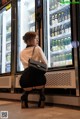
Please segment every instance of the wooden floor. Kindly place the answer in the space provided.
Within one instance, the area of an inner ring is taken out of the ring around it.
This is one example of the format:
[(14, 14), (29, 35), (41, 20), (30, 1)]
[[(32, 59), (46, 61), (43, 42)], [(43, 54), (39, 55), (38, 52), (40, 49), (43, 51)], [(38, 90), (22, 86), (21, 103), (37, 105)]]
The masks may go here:
[[(6, 101), (0, 100), (0, 111), (1, 115), (0, 115), (0, 119), (5, 119), (1, 117), (1, 116), (5, 116), (6, 112), (8, 113), (8, 118), (4, 118), (7, 119), (80, 119), (80, 110), (78, 109), (65, 107), (57, 106), (45, 106), (45, 108), (39, 108), (38, 109), (37, 104), (29, 104), (29, 108), (25, 109), (21, 109), (21, 105), (19, 101), (17, 102)], [(3, 112), (3, 115), (2, 114)]]

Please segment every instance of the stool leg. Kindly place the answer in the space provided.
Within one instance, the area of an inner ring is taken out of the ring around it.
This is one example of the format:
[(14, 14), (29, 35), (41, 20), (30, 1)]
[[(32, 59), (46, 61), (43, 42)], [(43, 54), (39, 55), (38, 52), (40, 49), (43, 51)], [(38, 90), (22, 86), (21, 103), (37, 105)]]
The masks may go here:
[(21, 108), (28, 108), (28, 97), (29, 91), (26, 91), (22, 94), (21, 99)]
[(38, 105), (39, 106), (37, 107), (44, 108), (45, 104), (45, 97), (44, 88), (40, 90), (40, 97)]

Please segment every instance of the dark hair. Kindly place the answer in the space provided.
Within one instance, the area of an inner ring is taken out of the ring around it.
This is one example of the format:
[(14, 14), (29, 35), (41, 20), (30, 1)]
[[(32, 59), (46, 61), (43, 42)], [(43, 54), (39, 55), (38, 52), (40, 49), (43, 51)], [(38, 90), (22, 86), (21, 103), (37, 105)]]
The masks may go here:
[(31, 31), (33, 32), (29, 32), (25, 33), (24, 37), (23, 35), (23, 39), (27, 44), (27, 41), (31, 41), (31, 40), (35, 39), (35, 38), (37, 34), (38, 33)]

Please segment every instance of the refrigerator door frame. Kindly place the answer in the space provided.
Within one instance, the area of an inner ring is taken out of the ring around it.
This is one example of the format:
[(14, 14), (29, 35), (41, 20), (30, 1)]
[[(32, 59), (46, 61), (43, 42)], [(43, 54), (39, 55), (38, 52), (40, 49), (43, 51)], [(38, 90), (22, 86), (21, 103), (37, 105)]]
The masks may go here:
[[(69, 68), (70, 70), (70, 68), (74, 68), (75, 67), (74, 60), (74, 46), (72, 49), (72, 65), (68, 65), (56, 67), (51, 67), (47, 68), (50, 70), (48, 71), (57, 70), (61, 70)], [(72, 14), (72, 5), (70, 3), (70, 14), (71, 18), (70, 16), (71, 24), (71, 36), (72, 40), (71, 40), (73, 43), (73, 18), (74, 16)], [(47, 14), (45, 13), (47, 12), (43, 13), (43, 17), (42, 19), (43, 23), (43, 45), (45, 40), (44, 39), (44, 16), (47, 16), (45, 15), (44, 14)], [(47, 5), (47, 1), (48, 0), (43, 0), (43, 6), (45, 2), (46, 1), (46, 7)], [(45, 11), (47, 10), (44, 10), (44, 6), (43, 9), (43, 11)], [(47, 57), (48, 59), (48, 55), (47, 53)], [(46, 24), (47, 26), (47, 21)], [(45, 47), (44, 45), (43, 48)], [(48, 34), (48, 33), (47, 32), (47, 34)], [(47, 36), (46, 37), (47, 39)], [(45, 49), (44, 48), (44, 50), (45, 50)]]
[[(17, 49), (18, 42), (16, 40), (16, 59), (15, 63), (16, 61), (15, 70), (15, 74), (20, 74), (24, 71), (22, 70), (23, 71), (18, 71), (17, 68), (17, 60), (18, 48)], [(16, 22), (17, 20), (16, 27), (16, 32), (18, 28), (18, 1), (21, 1), (19, 0), (17, 1), (16, 2), (16, 7), (17, 11)], [(35, 5), (35, 32), (36, 30), (36, 4)], [(18, 34), (16, 34), (17, 40), (18, 38)], [(36, 0), (34, 0), (35, 2), (36, 3)]]
[(1, 5), (0, 10), (4, 9), (7, 5), (11, 4), (11, 56), (10, 54), (11, 58), (10, 63), (11, 61), (10, 65), (11, 67), (11, 71), (7, 73), (8, 72), (2, 73), (0, 73), (0, 77), (1, 76), (5, 75), (4, 76), (8, 75), (6, 76), (11, 75), (12, 69), (12, 44), (13, 46), (12, 41), (12, 0), (10, 0), (10, 1), (6, 3), (2, 6)]

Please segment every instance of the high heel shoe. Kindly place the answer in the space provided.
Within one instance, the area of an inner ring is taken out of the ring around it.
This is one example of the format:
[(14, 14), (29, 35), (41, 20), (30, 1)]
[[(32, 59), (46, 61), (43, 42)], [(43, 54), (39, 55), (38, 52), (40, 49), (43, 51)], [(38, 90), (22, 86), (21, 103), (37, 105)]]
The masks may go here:
[(44, 99), (40, 98), (38, 105), (38, 107), (43, 108), (44, 108), (45, 104), (45, 96)]
[(38, 107), (43, 108), (44, 108), (45, 104), (45, 100), (44, 89), (41, 89), (40, 94), (40, 99), (39, 100)]
[(25, 92), (21, 97), (21, 108), (28, 108), (28, 94)]
[(23, 100), (21, 100), (21, 108), (28, 108), (28, 105), (25, 99), (25, 101)]

